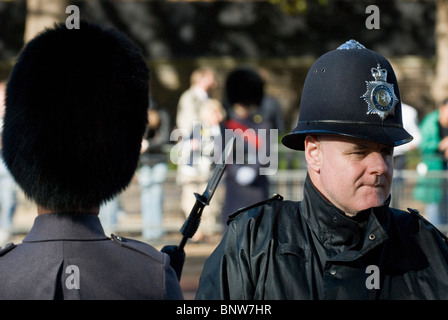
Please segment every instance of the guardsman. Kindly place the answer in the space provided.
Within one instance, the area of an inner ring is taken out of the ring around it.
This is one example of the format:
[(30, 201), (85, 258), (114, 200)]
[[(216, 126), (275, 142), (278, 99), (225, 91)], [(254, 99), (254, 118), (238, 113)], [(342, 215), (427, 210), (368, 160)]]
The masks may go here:
[(397, 80), (390, 64), (383, 56), (352, 40), (321, 56), (310, 69), (304, 84), (298, 126), (282, 139), (282, 143), (291, 149), (304, 151), (308, 167), (302, 202), (284, 201), (280, 195), (237, 212), (229, 219), (228, 232), (205, 264), (196, 298), (201, 299), (448, 299), (448, 248), (445, 236), (414, 210), (402, 211), (389, 207), (393, 167), (392, 157), (394, 147), (411, 141), (412, 137), (402, 126), (401, 101)]
[(233, 162), (227, 165), (225, 180), (225, 198), (222, 213), (224, 226), (230, 214), (236, 210), (252, 203), (261, 201), (269, 197), (269, 180), (262, 170), (266, 165), (266, 155), (270, 154), (269, 145), (271, 124), (260, 116), (260, 108), (264, 93), (264, 81), (256, 71), (248, 67), (238, 67), (230, 72), (226, 79), (225, 88), (225, 95), (228, 105), (228, 116), (224, 124), (224, 131), (232, 132), (236, 139), (234, 157)]
[(82, 21), (79, 29), (68, 30), (63, 23), (46, 30), (26, 45), (13, 68), (6, 90), (6, 110), (3, 135), (3, 157), (10, 172), (27, 197), (36, 202), (38, 215), (30, 231), (21, 244), (6, 244), (0, 252), (0, 299), (182, 299), (182, 293), (175, 273), (170, 266), (169, 257), (145, 243), (116, 236), (109, 237), (105, 235), (98, 216), (100, 204), (114, 197), (127, 187), (133, 176), (138, 163), (142, 139), (147, 123), (149, 73), (146, 64), (135, 45), (123, 34), (115, 30)]

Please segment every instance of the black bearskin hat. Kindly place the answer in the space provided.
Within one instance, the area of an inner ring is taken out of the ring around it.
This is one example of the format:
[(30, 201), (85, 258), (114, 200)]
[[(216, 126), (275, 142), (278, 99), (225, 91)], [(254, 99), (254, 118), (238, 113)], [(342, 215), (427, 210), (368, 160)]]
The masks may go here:
[(253, 70), (249, 68), (245, 67), (241, 67), (234, 70), (229, 74), (227, 78), (225, 87), (227, 99), (230, 105), (237, 103), (247, 106), (255, 105), (258, 106), (260, 105), (263, 97), (264, 83), (260, 75)]
[(146, 64), (135, 45), (123, 33), (82, 20), (79, 29), (67, 29), (64, 23), (57, 25), (52, 29), (47, 29), (27, 44), (20, 54), (8, 81), (6, 92), (6, 107), (2, 139), (4, 160), (9, 170), (26, 195), (39, 205), (52, 210), (76, 211), (90, 209), (112, 198), (127, 187), (137, 167), (142, 137), (147, 124), (147, 109), (149, 101), (149, 72)]

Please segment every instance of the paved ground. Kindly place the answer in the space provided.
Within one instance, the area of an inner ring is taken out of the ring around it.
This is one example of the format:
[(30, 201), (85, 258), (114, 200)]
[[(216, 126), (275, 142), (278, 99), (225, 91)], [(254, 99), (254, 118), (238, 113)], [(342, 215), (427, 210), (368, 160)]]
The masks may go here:
[[(202, 242), (196, 243), (189, 241), (185, 248), (187, 258), (184, 266), (180, 284), (183, 290), (185, 299), (194, 299), (195, 294), (199, 281), (199, 277), (206, 259), (214, 249), (220, 240), (220, 235), (217, 236), (207, 242)], [(165, 245), (179, 244), (182, 236), (179, 231), (185, 220), (178, 207), (179, 201), (180, 189), (174, 182), (174, 177), (170, 176), (167, 180), (165, 187), (164, 224), (167, 234), (155, 243), (150, 243), (159, 250)], [(122, 207), (125, 213), (124, 215), (120, 216), (117, 228), (114, 233), (142, 241), (141, 234), (140, 198), (139, 188), (135, 180), (129, 187), (120, 197)], [(18, 196), (18, 206), (13, 220), (14, 226), (14, 234), (11, 240), (16, 243), (20, 243), (31, 227), (36, 216), (36, 207), (29, 201), (19, 191)]]

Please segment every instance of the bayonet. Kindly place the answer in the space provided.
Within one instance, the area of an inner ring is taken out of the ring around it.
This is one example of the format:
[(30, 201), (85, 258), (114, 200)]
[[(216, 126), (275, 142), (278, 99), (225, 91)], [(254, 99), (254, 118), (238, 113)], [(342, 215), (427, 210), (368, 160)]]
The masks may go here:
[(216, 166), (205, 190), (203, 194), (194, 193), (196, 200), (195, 204), (189, 215), (189, 216), (180, 230), (183, 236), (183, 238), (179, 246), (179, 249), (182, 250), (188, 239), (193, 237), (197, 230), (199, 226), (202, 212), (206, 205), (209, 205), (211, 199), (222, 177), (225, 170), (228, 157), (232, 153), (235, 137), (232, 137), (230, 141), (227, 143), (225, 148), (221, 155), (221, 157)]
[(192, 238), (196, 232), (199, 226), (203, 210), (204, 210), (205, 206), (209, 205), (211, 199), (224, 173), (228, 158), (232, 152), (235, 139), (235, 137), (232, 137), (225, 147), (209, 181), (205, 190), (202, 195), (195, 193), (196, 201), (187, 219), (180, 230), (183, 237), (179, 245), (180, 246), (165, 246), (161, 251), (168, 254), (171, 259), (171, 265), (176, 271), (179, 281), (181, 274), (185, 257), (184, 247), (189, 238)]

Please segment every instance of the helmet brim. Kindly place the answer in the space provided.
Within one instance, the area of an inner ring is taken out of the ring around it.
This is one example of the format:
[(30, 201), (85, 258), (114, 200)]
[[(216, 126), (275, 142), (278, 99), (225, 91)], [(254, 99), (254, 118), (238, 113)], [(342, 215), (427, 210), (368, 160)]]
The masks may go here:
[(321, 134), (328, 135), (337, 135), (346, 136), (394, 147), (407, 143), (413, 140), (413, 138), (403, 127), (362, 123), (353, 123), (349, 124), (345, 123), (325, 123), (324, 129), (321, 123), (310, 124), (308, 123), (300, 123), (293, 131), (282, 138), (282, 144), (291, 149), (303, 151), (305, 147), (304, 142), (307, 135), (317, 135)]

